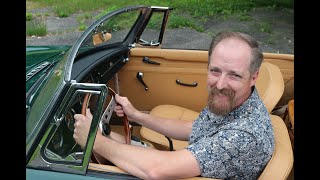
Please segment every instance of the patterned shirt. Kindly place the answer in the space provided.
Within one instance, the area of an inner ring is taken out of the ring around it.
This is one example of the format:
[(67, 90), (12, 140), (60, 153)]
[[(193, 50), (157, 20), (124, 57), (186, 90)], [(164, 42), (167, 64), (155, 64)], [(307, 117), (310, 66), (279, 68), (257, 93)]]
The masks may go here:
[(274, 148), (274, 135), (269, 114), (260, 97), (255, 87), (254, 88), (250, 96), (242, 105), (231, 112), (226, 116), (218, 116), (210, 112), (207, 107), (200, 112), (199, 117), (193, 122), (192, 131), (189, 137), (189, 145), (187, 148), (195, 157), (199, 165), (203, 177), (219, 178), (224, 179), (257, 179), (272, 155)]

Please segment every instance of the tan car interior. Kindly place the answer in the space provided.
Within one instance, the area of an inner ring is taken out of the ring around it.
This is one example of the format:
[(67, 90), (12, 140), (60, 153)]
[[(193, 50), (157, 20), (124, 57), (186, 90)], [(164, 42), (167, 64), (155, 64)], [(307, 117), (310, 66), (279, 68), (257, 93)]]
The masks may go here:
[[(130, 56), (131, 60), (118, 73), (119, 76), (120, 90), (121, 95), (127, 96), (137, 109), (146, 111), (151, 114), (163, 117), (181, 119), (191, 121), (195, 120), (199, 114), (200, 110), (205, 106), (207, 91), (205, 86), (207, 69), (207, 51), (188, 51), (182, 50), (178, 51), (172, 50), (136, 48), (131, 50)], [(292, 78), (294, 72), (287, 71), (287, 67), (292, 64), (282, 61), (279, 66), (277, 59), (279, 57), (286, 60), (293, 61), (293, 57), (281, 56), (275, 56), (272, 54), (264, 54), (265, 59), (261, 67), (256, 85), (258, 92), (270, 113), (275, 136), (275, 147), (274, 154), (261, 175), (258, 179), (273, 179), (277, 180), (287, 179), (293, 166), (293, 151), (286, 125), (280, 117), (271, 114), (272, 111), (282, 97), (286, 82)], [(166, 137), (145, 127), (141, 127), (139, 134), (145, 139), (155, 145), (165, 146), (169, 148), (170, 144)], [(90, 163), (89, 169), (95, 169), (119, 172), (125, 172), (114, 166), (103, 165)], [(194, 88), (175, 86), (175, 80), (181, 78), (181, 74), (185, 75), (182, 80), (190, 83), (196, 82), (200, 85)], [(149, 86), (149, 90), (145, 91), (142, 86), (136, 79), (136, 73), (140, 71), (145, 72), (145, 83)], [(185, 148), (189, 142), (171, 139), (174, 150)], [(161, 66), (157, 66), (145, 64), (140, 60), (146, 56), (150, 57), (155, 61), (161, 63)], [(186, 102), (181, 99), (187, 96), (191, 98), (191, 102)], [(164, 96), (167, 94), (173, 94), (170, 92), (180, 92), (174, 96)], [(194, 177), (189, 179), (208, 179), (206, 178)], [(145, 103), (140, 103), (141, 99), (145, 99)], [(162, 88), (153, 88), (154, 86)], [(197, 62), (193, 61), (197, 58)]]
[[(272, 64), (268, 63), (262, 63), (258, 79), (256, 85), (258, 92), (269, 112), (271, 112), (281, 97), (283, 93), (284, 88), (284, 84), (282, 76), (280, 71), (278, 67)], [(160, 105), (151, 110), (150, 114), (152, 114), (163, 117), (179, 119), (183, 119), (192, 121), (195, 120), (199, 113), (188, 109), (176, 106), (168, 105)], [(166, 137), (156, 132), (144, 127), (141, 127), (140, 134), (146, 139), (169, 147), (169, 143)], [(188, 146), (188, 141), (181, 141), (172, 139), (173, 147), (174, 150), (182, 149)]]
[[(274, 115), (270, 115), (271, 117), (275, 135), (275, 150), (272, 158), (265, 169), (261, 175), (259, 179), (286, 179), (289, 175), (291, 171), (293, 164), (293, 153), (290, 140), (284, 121), (279, 117)], [(261, 67), (258, 79), (256, 84), (258, 91), (266, 106), (269, 112), (273, 109), (282, 96), (284, 85), (283, 79), (280, 71), (278, 67), (269, 63), (263, 63)], [(188, 120), (192, 121), (196, 119), (199, 113), (188, 109), (176, 106), (170, 105), (161, 105), (154, 108), (150, 113), (151, 114), (162, 117), (179, 119)], [(156, 132), (142, 126), (140, 133), (143, 137), (150, 141), (155, 142), (162, 145), (169, 146), (169, 143), (166, 137)], [(189, 145), (187, 141), (181, 141), (172, 139), (173, 149), (177, 150), (182, 149)]]

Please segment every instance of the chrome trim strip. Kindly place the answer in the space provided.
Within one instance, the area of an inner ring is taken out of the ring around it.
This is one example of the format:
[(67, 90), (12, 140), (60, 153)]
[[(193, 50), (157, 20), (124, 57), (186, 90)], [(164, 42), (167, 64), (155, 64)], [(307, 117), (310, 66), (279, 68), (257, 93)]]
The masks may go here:
[(45, 62), (40, 65), (31, 70), (30, 72), (26, 74), (26, 82), (35, 75), (39, 72), (46, 67), (52, 63), (46, 62)]

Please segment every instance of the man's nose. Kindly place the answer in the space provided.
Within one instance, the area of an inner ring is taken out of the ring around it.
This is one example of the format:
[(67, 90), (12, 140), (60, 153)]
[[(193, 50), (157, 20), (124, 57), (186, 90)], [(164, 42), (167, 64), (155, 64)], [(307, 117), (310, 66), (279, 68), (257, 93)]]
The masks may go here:
[(226, 88), (227, 84), (227, 78), (225, 76), (221, 75), (218, 79), (216, 85), (216, 86), (218, 90), (222, 90), (222, 89)]

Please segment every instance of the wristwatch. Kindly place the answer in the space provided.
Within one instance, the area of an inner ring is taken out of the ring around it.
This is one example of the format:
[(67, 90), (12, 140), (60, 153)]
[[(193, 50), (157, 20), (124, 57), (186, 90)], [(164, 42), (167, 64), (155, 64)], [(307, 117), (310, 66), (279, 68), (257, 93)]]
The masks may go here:
[(103, 123), (102, 126), (102, 133), (104, 136), (108, 136), (111, 132), (111, 128), (109, 124), (107, 123)]

